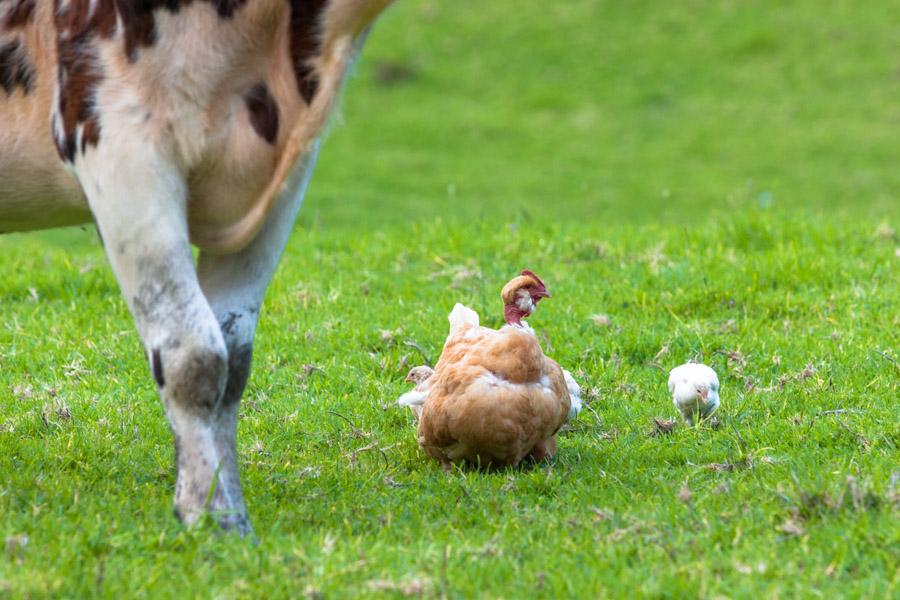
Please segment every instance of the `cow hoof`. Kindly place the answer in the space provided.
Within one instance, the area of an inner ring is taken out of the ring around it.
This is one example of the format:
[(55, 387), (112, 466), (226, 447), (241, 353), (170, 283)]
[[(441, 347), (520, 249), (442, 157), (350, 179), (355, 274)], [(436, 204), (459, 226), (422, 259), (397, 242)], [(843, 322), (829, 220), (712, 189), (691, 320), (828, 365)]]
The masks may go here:
[(202, 508), (196, 509), (175, 506), (174, 512), (177, 519), (189, 528), (202, 525), (207, 519), (226, 532), (235, 533), (242, 537), (253, 536), (253, 529), (245, 510), (206, 510)]

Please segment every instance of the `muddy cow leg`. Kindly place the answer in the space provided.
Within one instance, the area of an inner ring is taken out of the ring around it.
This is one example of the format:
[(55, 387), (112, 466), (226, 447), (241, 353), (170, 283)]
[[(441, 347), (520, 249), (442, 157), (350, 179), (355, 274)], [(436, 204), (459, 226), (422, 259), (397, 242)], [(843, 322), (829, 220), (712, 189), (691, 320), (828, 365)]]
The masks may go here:
[(228, 353), (228, 375), (224, 393), (216, 417), (214, 441), (217, 453), (223, 462), (223, 470), (237, 472), (236, 457), (236, 428), (239, 405), (250, 371), (254, 336), (264, 294), (276, 268), (294, 224), (318, 152), (314, 151), (306, 160), (300, 163), (261, 231), (247, 247), (235, 254), (221, 255), (201, 252), (197, 267), (200, 284), (218, 322)]
[(177, 472), (174, 505), (177, 516), (190, 525), (208, 510), (223, 527), (250, 532), (232, 448), (225, 450), (215, 442), (222, 436), (219, 419), (228, 377), (228, 352), (219, 323), (201, 289), (191, 253), (186, 216), (186, 189), (184, 179), (174, 166), (147, 144), (125, 148), (103, 141), (76, 159), (75, 169), (96, 220), (109, 259), (135, 321), (174, 436)]

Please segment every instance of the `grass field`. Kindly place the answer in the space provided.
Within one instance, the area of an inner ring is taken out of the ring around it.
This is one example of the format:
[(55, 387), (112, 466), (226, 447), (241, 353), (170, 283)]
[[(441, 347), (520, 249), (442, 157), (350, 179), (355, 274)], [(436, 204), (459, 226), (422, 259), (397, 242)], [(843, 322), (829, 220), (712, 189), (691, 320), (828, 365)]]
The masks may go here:
[[(900, 31), (890, 2), (630, 2), (509, 0), (436, 2), (401, 0), (376, 28), (347, 91), (341, 118), (332, 128), (300, 222), (267, 298), (239, 432), (244, 488), (259, 543), (218, 534), (212, 526), (186, 530), (172, 518), (173, 458), (171, 439), (136, 333), (93, 231), (74, 230), (0, 237), (0, 551), (0, 597), (531, 597), (898, 597), (900, 593), (900, 228)], [(551, 463), (490, 473), (443, 470), (417, 449), (411, 415), (393, 405), (409, 365), (436, 360), (446, 333), (446, 316), (455, 301), (467, 302), (494, 326), (500, 323), (499, 286), (524, 266), (537, 271), (554, 294), (531, 319), (548, 353), (577, 374), (587, 391), (588, 408), (560, 438), (560, 455)], [(665, 388), (668, 369), (693, 357), (713, 365), (722, 380), (721, 424), (654, 434), (654, 418), (676, 418)]]

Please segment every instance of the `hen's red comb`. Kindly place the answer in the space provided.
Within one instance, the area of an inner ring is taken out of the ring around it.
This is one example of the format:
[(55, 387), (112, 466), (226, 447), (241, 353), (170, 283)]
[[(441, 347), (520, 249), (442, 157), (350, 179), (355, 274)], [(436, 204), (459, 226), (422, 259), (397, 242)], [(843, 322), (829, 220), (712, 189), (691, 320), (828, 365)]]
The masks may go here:
[(544, 283), (535, 273), (531, 271), (526, 269), (521, 272), (520, 275), (524, 276), (528, 276), (533, 278), (537, 280), (539, 284), (543, 287), (546, 287)]

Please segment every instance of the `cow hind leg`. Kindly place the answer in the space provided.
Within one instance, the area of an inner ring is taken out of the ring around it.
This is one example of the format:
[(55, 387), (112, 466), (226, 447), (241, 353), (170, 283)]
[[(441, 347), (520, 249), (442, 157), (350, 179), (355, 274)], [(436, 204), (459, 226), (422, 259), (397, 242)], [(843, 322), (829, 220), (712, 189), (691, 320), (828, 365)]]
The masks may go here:
[[(236, 399), (246, 375), (239, 375), (240, 352), (230, 352), (217, 317), (204, 295), (193, 262), (186, 219), (186, 191), (184, 181), (176, 169), (146, 147), (123, 152), (102, 142), (76, 159), (76, 171), (96, 219), (111, 264), (136, 323), (174, 438), (177, 473), (174, 503), (176, 515), (189, 526), (208, 512), (225, 528), (247, 534), (251, 531), (243, 500), (235, 455), (234, 436)], [(234, 366), (234, 375), (229, 377), (230, 366)]]
[(238, 408), (250, 372), (254, 336), (265, 292), (277, 266), (291, 231), (316, 159), (318, 147), (316, 144), (311, 154), (297, 165), (284, 193), (279, 197), (265, 225), (249, 245), (237, 253), (222, 255), (200, 252), (197, 268), (201, 287), (219, 324), (228, 354), (228, 375), (217, 423), (215, 443), (219, 455), (230, 461), (234, 460), (235, 437)]

